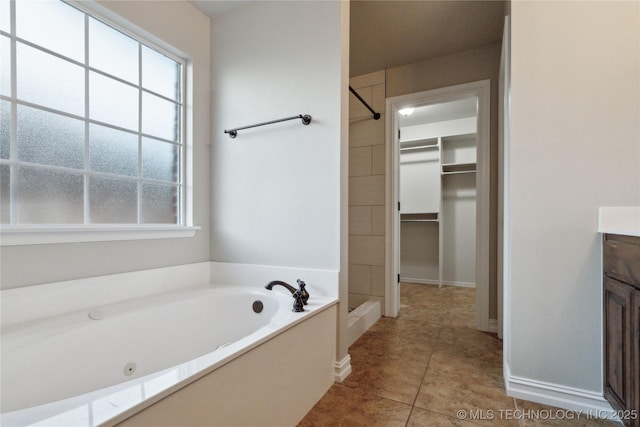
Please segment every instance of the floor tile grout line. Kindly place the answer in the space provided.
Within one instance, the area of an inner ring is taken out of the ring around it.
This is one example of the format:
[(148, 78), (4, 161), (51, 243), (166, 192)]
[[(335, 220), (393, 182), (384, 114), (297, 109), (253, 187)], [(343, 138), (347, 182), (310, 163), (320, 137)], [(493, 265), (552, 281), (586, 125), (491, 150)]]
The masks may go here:
[[(515, 397), (512, 397), (515, 411), (517, 412), (518, 410), (518, 406), (517, 401)], [(524, 420), (520, 418), (518, 418), (518, 421), (519, 427), (523, 427), (524, 425)]]
[(410, 408), (409, 416), (406, 421), (405, 426), (406, 427), (408, 427), (409, 420), (411, 419), (411, 416), (415, 407), (415, 404), (419, 395), (421, 389), (428, 370), (431, 360), (431, 358), (433, 354), (433, 349), (430, 356), (429, 355), (429, 360), (426, 365), (424, 369), (424, 373), (423, 374), (415, 396), (411, 405), (411, 410)]

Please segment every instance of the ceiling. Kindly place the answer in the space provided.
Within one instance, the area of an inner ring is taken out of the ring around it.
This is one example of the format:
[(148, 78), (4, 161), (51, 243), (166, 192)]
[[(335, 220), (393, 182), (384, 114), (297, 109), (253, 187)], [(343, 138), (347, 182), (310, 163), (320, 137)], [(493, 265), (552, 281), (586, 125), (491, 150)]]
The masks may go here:
[(251, 3), (251, 1), (241, 0), (188, 0), (191, 4), (203, 13), (211, 18), (215, 18), (241, 6)]
[(471, 97), (460, 100), (430, 105), (416, 107), (411, 114), (406, 116), (399, 114), (398, 119), (399, 127), (411, 126), (457, 119), (472, 117), (477, 116), (477, 98)]
[(463, 1), (451, 0), (429, 1), (424, 0), (412, 1), (395, 0), (367, 1), (353, 0), (351, 4), (350, 49), (350, 75), (355, 76), (403, 65), (435, 57), (467, 50), (500, 41), (502, 37), (505, 5), (504, 1)]
[[(352, 0), (350, 6), (350, 75), (355, 76), (390, 68), (448, 54), (464, 51), (502, 40), (505, 1), (481, 0), (464, 1), (460, 0)], [(242, 0), (188, 0), (197, 8), (205, 14), (214, 18), (254, 1)]]

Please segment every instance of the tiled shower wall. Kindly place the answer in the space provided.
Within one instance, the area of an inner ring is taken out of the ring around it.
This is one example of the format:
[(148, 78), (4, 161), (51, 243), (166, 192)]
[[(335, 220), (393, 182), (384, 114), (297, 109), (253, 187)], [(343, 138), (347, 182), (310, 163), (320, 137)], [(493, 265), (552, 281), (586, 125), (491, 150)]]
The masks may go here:
[(370, 299), (384, 300), (385, 272), (385, 109), (385, 70), (350, 78), (350, 84), (367, 103), (377, 112), (383, 114), (379, 120), (374, 120), (371, 112), (364, 107), (356, 97), (350, 93), (349, 155), (349, 307), (353, 308)]

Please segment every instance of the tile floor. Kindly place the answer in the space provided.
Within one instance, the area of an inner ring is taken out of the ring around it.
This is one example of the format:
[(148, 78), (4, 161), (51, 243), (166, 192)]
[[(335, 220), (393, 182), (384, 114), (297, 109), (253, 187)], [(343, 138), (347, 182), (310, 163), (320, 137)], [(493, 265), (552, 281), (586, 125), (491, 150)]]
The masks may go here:
[[(509, 397), (505, 395), (502, 375), (502, 341), (495, 335), (475, 330), (475, 289), (433, 286), (403, 283), (401, 287), (401, 311), (398, 318), (382, 318), (350, 348), (352, 372), (344, 382), (333, 386), (300, 423), (298, 427), (326, 426), (367, 427), (405, 426), (418, 427), (489, 425), (494, 426), (619, 426), (616, 422), (589, 419), (574, 413)], [(458, 416), (458, 411), (467, 417)]]

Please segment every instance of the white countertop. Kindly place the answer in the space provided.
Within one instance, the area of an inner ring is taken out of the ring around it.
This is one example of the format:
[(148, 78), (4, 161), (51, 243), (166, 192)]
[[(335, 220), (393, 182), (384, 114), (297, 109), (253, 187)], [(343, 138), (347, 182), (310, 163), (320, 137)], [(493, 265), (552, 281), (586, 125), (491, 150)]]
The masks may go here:
[(640, 207), (599, 207), (598, 232), (601, 233), (634, 236), (640, 237)]

